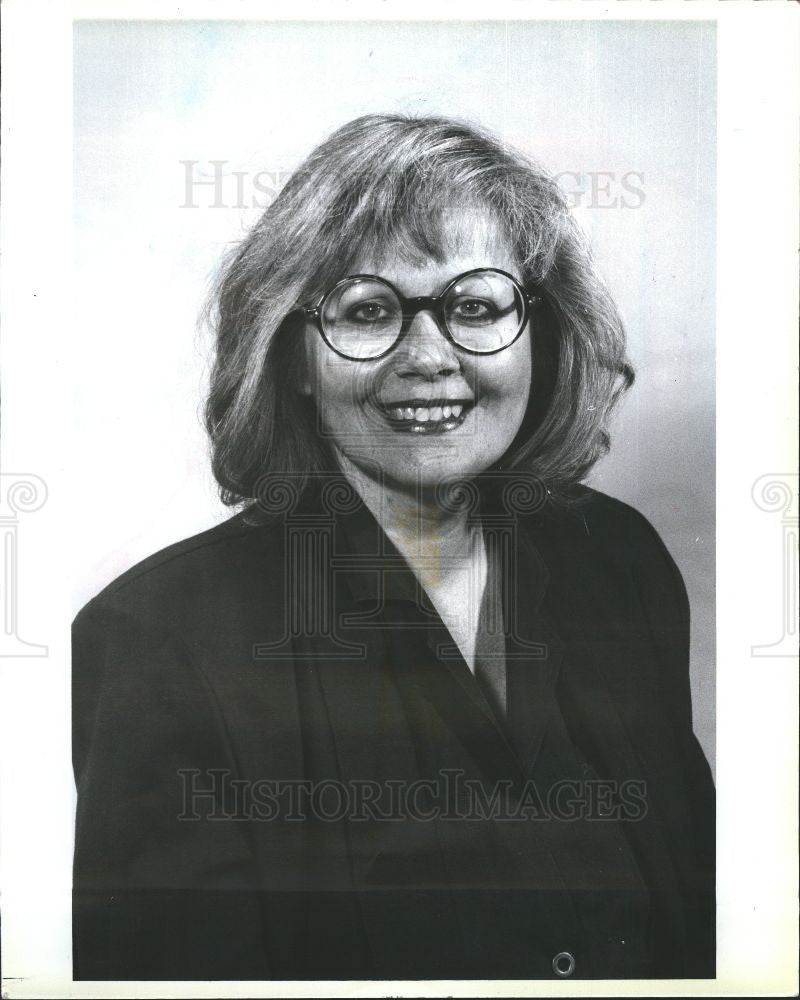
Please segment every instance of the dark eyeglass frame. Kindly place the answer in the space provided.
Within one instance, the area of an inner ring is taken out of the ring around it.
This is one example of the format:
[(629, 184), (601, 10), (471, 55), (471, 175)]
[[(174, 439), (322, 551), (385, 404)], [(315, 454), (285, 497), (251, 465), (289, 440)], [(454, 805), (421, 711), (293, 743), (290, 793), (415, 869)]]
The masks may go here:
[[(375, 361), (384, 358), (396, 348), (406, 336), (416, 315), (422, 311), (430, 311), (434, 316), (441, 331), (454, 347), (466, 353), (479, 356), (491, 356), (509, 348), (519, 339), (530, 318), (531, 310), (543, 300), (540, 294), (530, 292), (511, 274), (499, 268), (475, 268), (459, 274), (449, 282), (439, 295), (406, 297), (389, 281), (379, 276), (368, 274), (347, 275), (323, 293), (315, 306), (303, 306), (299, 309), (310, 319), (314, 320), (320, 334), (328, 347), (339, 356), (351, 361)], [(328, 299), (343, 285), (354, 280), (366, 280), (377, 281), (390, 289), (396, 297), (401, 307), (402, 321), (396, 338), (389, 348), (377, 355), (366, 357), (354, 357), (343, 352), (331, 343), (324, 329), (323, 312)], [(461, 345), (454, 337), (447, 323), (445, 306), (448, 295), (459, 282), (475, 274), (496, 273), (510, 280), (520, 296), (523, 309), (518, 331), (509, 343), (490, 351), (478, 351)]]

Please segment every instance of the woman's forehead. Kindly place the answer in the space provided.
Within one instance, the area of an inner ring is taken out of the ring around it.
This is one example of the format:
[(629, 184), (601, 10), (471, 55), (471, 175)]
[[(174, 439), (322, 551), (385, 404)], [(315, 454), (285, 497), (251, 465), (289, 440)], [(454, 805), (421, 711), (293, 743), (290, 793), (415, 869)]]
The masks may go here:
[(390, 241), (384, 246), (371, 245), (356, 255), (352, 270), (359, 273), (380, 273), (387, 277), (410, 270), (424, 272), (436, 272), (452, 270), (453, 276), (461, 271), (479, 267), (495, 267), (514, 272), (518, 270), (518, 263), (509, 239), (502, 224), (485, 209), (467, 207), (462, 209), (451, 208), (442, 213), (435, 222), (436, 232), (430, 233), (425, 246), (420, 245), (422, 241), (415, 241), (411, 233)]

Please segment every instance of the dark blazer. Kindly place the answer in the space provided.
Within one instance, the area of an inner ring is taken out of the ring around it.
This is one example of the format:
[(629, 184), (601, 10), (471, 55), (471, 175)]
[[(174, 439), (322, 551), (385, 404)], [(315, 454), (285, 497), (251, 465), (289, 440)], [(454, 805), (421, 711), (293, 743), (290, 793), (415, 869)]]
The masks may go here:
[[(649, 521), (619, 501), (588, 489), (576, 510), (483, 507), (484, 530), (505, 554), (504, 610), (509, 677), (509, 724), (494, 718), (439, 618), (420, 594), (412, 574), (364, 506), (339, 488), (269, 497), (274, 509), (263, 524), (247, 512), (143, 560), (90, 601), (75, 620), (73, 656), (74, 763), (78, 794), (74, 880), (74, 973), (76, 979), (554, 978), (558, 953), (574, 956), (574, 976), (609, 978), (631, 976), (714, 977), (714, 792), (708, 765), (692, 731), (689, 674), (689, 609), (681, 575)], [(584, 813), (525, 822), (424, 811), (443, 772), (477, 782), (484, 803), (502, 787), (512, 803), (570, 777)], [(420, 790), (413, 816), (364, 807), (363, 794), (382, 795), (391, 782)], [(609, 813), (592, 812), (581, 793), (601, 781), (612, 785)], [(344, 786), (362, 795), (360, 815), (336, 809)]]

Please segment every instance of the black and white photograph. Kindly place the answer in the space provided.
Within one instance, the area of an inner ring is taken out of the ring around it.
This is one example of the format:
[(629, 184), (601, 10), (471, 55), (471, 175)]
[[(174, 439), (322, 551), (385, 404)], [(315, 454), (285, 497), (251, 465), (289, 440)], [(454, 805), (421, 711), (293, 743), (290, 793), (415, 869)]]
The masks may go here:
[[(52, 384), (49, 451), (3, 451), (6, 546), (5, 669), (19, 720), (48, 732), (24, 780), (3, 740), (14, 811), (8, 823), (4, 893), (4, 996), (365, 995), (746, 995), (744, 981), (789, 996), (794, 975), (796, 784), (797, 486), (791, 369), (796, 312), (784, 225), (770, 261), (758, 228), (775, 208), (766, 179), (742, 189), (759, 123), (777, 144), (775, 122), (797, 126), (796, 105), (758, 96), (734, 106), (726, 81), (744, 24), (703, 2), (693, 14), (589, 14), (581, 4), (431, 11), (331, 3), (293, 13), (280, 5), (155, 13), (75, 11), (63, 22), (68, 89), (52, 96), (68, 161), (51, 204), (64, 233), (65, 268), (51, 278), (68, 304), (40, 348), (43, 396)], [(764, 3), (764, 34), (788, 27), (774, 54), (773, 78), (796, 83), (797, 16), (776, 17)], [(796, 211), (796, 153), (788, 140), (770, 178)], [(47, 582), (24, 556), (37, 517), (45, 534)], [(52, 635), (26, 615), (38, 589), (58, 625)], [(26, 309), (6, 273), (7, 326), (20, 329)], [(48, 757), (57, 758), (49, 807), (40, 794)], [(32, 240), (11, 261), (37, 259)], [(12, 388), (11, 414), (30, 403)]]

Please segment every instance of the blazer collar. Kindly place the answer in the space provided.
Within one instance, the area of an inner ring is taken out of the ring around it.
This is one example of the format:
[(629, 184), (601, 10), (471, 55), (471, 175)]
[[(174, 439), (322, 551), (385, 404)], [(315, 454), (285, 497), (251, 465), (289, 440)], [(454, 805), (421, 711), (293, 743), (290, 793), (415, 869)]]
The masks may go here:
[[(386, 599), (428, 604), (426, 595), (407, 561), (390, 539), (376, 518), (342, 473), (331, 473), (322, 481), (313, 481), (292, 517), (331, 520), (333, 527), (333, 553), (337, 576), (342, 575), (351, 600), (373, 605)], [(471, 517), (481, 521), (486, 545), (497, 545), (509, 572), (517, 572), (516, 589), (520, 605), (529, 611), (538, 609), (545, 598), (550, 578), (550, 571), (534, 542), (530, 528), (537, 519), (534, 515), (520, 513), (508, 508), (490, 482), (489, 487), (479, 485), (478, 499)]]
[[(346, 605), (355, 613), (361, 626), (392, 619), (391, 604), (398, 601), (406, 606), (402, 617), (412, 614), (417, 625), (427, 629), (427, 642), (440, 666), (459, 687), (463, 705), (484, 718), (472, 717), (484, 743), (493, 729), (503, 746), (495, 748), (501, 757), (516, 756), (520, 773), (525, 776), (535, 765), (552, 709), (564, 648), (544, 605), (551, 574), (531, 535), (531, 516), (509, 511), (492, 490), (481, 490), (475, 516), (481, 520), (486, 545), (493, 548), (503, 567), (502, 593), (509, 689), (509, 728), (500, 727), (467, 665), (413, 571), (364, 502), (347, 486), (336, 492), (329, 481), (313, 490), (304, 500), (299, 517), (332, 521), (332, 543), (337, 589)], [(439, 708), (452, 714), (458, 705), (442, 698)], [(333, 495), (339, 496), (335, 510), (330, 508)]]

